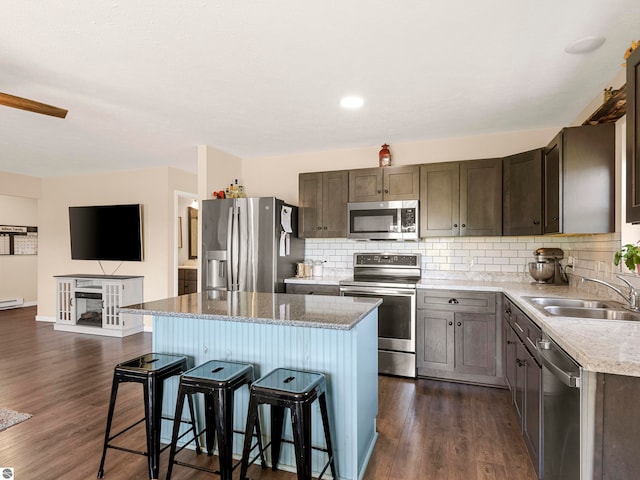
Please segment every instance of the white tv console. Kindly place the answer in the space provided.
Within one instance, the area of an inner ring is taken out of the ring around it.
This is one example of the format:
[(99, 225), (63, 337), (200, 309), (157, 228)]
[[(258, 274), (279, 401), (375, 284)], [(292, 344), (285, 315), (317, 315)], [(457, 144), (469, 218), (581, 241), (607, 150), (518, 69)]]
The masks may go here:
[(143, 277), (139, 276), (71, 274), (55, 276), (56, 282), (56, 320), (53, 330), (60, 331), (118, 337), (122, 337), (138, 333), (143, 331), (143, 317), (139, 315), (121, 314), (118, 309), (122, 306), (143, 303)]

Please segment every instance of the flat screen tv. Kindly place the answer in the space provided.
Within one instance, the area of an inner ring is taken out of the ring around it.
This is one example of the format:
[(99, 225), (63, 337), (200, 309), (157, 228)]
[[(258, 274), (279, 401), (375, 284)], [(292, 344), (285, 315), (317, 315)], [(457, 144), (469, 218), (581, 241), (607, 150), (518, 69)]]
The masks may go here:
[(81, 206), (69, 207), (69, 216), (71, 251), (71, 258), (75, 260), (135, 261), (143, 261), (143, 246), (141, 205), (137, 204), (121, 205)]

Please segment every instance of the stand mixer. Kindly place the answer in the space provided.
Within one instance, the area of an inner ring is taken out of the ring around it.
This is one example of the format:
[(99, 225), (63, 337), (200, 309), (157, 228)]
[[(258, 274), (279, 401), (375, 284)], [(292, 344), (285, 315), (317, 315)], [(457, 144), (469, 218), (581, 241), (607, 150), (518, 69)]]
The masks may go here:
[(536, 284), (564, 284), (569, 283), (563, 271), (559, 261), (564, 258), (564, 253), (562, 249), (556, 248), (539, 248), (534, 251), (535, 262), (528, 263), (529, 271)]

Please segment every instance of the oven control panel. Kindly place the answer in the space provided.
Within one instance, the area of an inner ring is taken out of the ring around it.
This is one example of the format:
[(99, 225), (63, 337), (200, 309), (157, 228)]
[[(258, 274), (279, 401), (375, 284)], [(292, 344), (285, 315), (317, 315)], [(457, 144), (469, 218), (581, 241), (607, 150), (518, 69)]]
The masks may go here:
[(362, 254), (356, 253), (354, 256), (354, 266), (379, 266), (402, 267), (416, 267), (420, 266), (420, 254), (398, 254), (372, 253)]

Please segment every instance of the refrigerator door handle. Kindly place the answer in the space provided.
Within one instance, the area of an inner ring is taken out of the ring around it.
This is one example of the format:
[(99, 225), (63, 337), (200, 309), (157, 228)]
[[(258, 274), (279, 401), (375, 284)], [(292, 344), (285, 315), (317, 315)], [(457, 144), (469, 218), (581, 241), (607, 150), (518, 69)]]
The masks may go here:
[(227, 273), (226, 277), (227, 279), (227, 284), (226, 286), (228, 290), (232, 290), (232, 285), (233, 281), (232, 276), (233, 249), (232, 244), (233, 216), (233, 207), (229, 207), (227, 223), (227, 257), (226, 267)]
[(240, 259), (239, 244), (239, 219), (238, 208), (234, 204), (232, 219), (233, 217), (232, 228), (232, 279), (231, 290), (235, 291), (239, 291), (239, 263)]
[(247, 239), (248, 225), (250, 220), (249, 217), (248, 205), (244, 202), (238, 201), (238, 211), (237, 215), (238, 219), (238, 227), (237, 231), (238, 243), (238, 264), (239, 264), (237, 272), (238, 278), (237, 282), (239, 291), (248, 291), (247, 273), (248, 257), (248, 237)]

